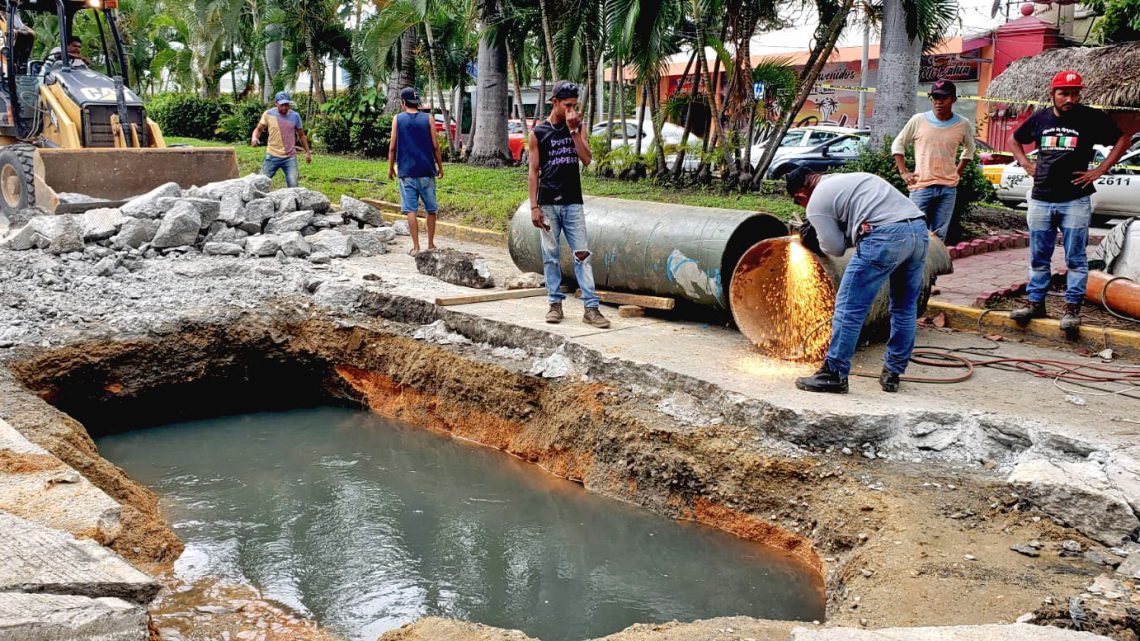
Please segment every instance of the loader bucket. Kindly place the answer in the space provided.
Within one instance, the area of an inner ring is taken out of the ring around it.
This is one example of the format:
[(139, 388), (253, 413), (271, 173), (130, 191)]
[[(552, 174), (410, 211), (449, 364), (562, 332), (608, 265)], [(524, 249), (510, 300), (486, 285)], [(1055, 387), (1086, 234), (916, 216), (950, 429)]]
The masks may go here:
[[(38, 149), (43, 168), (42, 181), (56, 193), (71, 192), (109, 200), (121, 200), (145, 193), (167, 182), (174, 182), (185, 188), (238, 177), (237, 159), (233, 148), (172, 147), (168, 148), (120, 148)], [(38, 193), (36, 201), (44, 202)]]

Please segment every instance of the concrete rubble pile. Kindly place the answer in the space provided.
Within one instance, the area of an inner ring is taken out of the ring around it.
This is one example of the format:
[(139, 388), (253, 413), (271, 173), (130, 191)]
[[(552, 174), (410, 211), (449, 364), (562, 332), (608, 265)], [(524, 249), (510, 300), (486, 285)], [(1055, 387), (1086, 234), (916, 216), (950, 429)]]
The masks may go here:
[(140, 260), (161, 255), (195, 254), (255, 257), (300, 258), (319, 264), (354, 255), (371, 256), (387, 253), (387, 245), (394, 241), (399, 231), (386, 224), (378, 210), (359, 200), (343, 195), (336, 210), (326, 195), (302, 187), (273, 190), (271, 180), (258, 173), (245, 177), (182, 189), (175, 183), (167, 183), (116, 208), (95, 208), (80, 214), (34, 215), (21, 227), (13, 227), (0, 242), (0, 247), (18, 251), (39, 249), (54, 255), (81, 253), (97, 265), (97, 270), (103, 277), (132, 270)]

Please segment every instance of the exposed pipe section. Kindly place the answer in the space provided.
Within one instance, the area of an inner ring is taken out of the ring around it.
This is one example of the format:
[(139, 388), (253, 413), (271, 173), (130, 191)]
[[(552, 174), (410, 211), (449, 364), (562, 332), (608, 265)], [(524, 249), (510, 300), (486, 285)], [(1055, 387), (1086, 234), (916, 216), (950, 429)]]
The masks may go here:
[[(760, 241), (742, 256), (731, 279), (730, 302), (733, 317), (741, 332), (766, 354), (784, 359), (807, 360), (820, 358), (826, 350), (829, 339), (829, 323), (833, 313), (835, 293), (854, 250), (850, 250), (842, 257), (819, 256), (805, 249), (796, 238), (790, 236)], [(931, 290), (931, 278), (952, 272), (951, 258), (943, 243), (932, 234), (926, 260), (926, 283), (919, 300), (919, 313), (924, 312)], [(889, 291), (887, 282), (872, 305), (863, 329), (863, 338), (874, 339), (885, 337), (889, 329)]]
[(1086, 299), (1091, 302), (1102, 305), (1111, 310), (1133, 318), (1140, 318), (1140, 283), (1124, 277), (1118, 277), (1102, 271), (1090, 270), (1088, 276)]
[[(788, 234), (787, 225), (774, 216), (755, 212), (654, 203), (599, 197), (585, 197), (585, 215), (594, 276), (597, 288), (672, 297), (724, 310), (728, 309), (730, 281), (741, 255), (759, 241)], [(524, 201), (515, 213), (510, 226), (509, 249), (513, 262), (521, 271), (543, 273), (539, 230), (532, 225), (529, 201)], [(564, 279), (573, 280), (573, 257), (563, 242), (561, 250), (561, 268)]]

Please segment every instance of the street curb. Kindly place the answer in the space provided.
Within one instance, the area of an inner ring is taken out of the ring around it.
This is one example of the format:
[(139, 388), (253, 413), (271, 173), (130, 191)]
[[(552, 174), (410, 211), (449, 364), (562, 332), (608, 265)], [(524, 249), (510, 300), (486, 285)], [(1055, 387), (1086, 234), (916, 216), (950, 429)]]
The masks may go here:
[[(508, 235), (502, 232), (466, 226), (448, 222), (438, 221), (436, 225), (436, 232), (439, 236), (458, 240), (496, 246), (504, 247), (508, 246)], [(394, 222), (405, 219), (398, 204), (362, 197), (362, 201), (380, 210), (384, 219), (389, 222)]]
[(1015, 232), (1011, 234), (1004, 234), (981, 239), (961, 242), (954, 246), (947, 248), (952, 259), (956, 259), (1008, 249), (1028, 247), (1028, 232)]
[(1060, 330), (1058, 319), (1034, 319), (1024, 328), (1008, 318), (1008, 312), (978, 309), (945, 303), (931, 300), (928, 304), (925, 316), (932, 316), (941, 313), (945, 315), (947, 327), (960, 330), (979, 331), (983, 334), (998, 333), (1008, 337), (1018, 337), (1031, 344), (1072, 349), (1078, 346), (1085, 346), (1094, 355), (1107, 347), (1111, 348), (1116, 356), (1140, 357), (1140, 332), (1096, 326), (1086, 323), (1080, 328), (1078, 337), (1071, 339), (1066, 332)]

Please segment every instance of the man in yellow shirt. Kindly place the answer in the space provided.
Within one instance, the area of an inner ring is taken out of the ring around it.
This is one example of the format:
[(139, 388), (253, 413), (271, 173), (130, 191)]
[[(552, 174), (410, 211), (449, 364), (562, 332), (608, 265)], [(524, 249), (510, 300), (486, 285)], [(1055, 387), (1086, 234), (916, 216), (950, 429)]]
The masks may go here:
[(288, 92), (282, 91), (275, 95), (276, 108), (265, 111), (251, 136), (251, 146), (255, 147), (259, 146), (261, 133), (267, 130), (269, 134), (265, 158), (263, 162), (262, 173), (271, 178), (280, 170), (284, 171), (287, 187), (297, 187), (299, 180), (296, 153), (296, 143), (299, 138), (305, 153), (306, 162), (311, 164), (312, 159), (308, 140), (303, 130), (301, 116), (295, 111), (291, 110), (291, 100)]
[[(892, 143), (891, 150), (898, 169), (907, 184), (911, 199), (926, 216), (928, 226), (941, 240), (945, 241), (955, 206), (959, 181), (975, 152), (974, 129), (970, 120), (953, 113), (952, 108), (956, 100), (956, 87), (952, 81), (940, 80), (933, 84), (929, 93), (933, 109), (913, 116)], [(913, 144), (915, 148), (915, 171), (909, 171), (905, 161), (906, 148)]]

